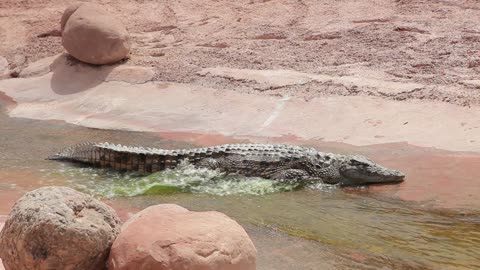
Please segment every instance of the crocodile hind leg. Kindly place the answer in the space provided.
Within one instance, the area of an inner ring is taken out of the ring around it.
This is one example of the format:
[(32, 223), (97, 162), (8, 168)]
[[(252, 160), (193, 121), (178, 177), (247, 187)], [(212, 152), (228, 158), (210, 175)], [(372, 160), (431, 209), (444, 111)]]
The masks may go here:
[(299, 169), (288, 169), (275, 173), (272, 177), (272, 179), (287, 183), (303, 183), (305, 179), (307, 179), (309, 175), (306, 171)]
[(201, 168), (206, 168), (214, 170), (219, 168), (220, 166), (220, 164), (218, 160), (214, 158), (204, 158), (199, 161), (194, 163), (195, 166)]

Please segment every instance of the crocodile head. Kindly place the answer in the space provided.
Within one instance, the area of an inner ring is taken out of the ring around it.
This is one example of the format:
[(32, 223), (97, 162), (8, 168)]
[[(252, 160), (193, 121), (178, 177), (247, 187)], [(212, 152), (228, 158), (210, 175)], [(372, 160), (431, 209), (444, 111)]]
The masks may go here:
[(381, 166), (377, 164), (363, 156), (354, 155), (346, 157), (339, 169), (340, 174), (343, 179), (341, 183), (343, 185), (354, 185), (375, 184), (379, 184), (398, 183), (403, 181), (405, 176), (404, 174), (398, 171), (389, 169)]

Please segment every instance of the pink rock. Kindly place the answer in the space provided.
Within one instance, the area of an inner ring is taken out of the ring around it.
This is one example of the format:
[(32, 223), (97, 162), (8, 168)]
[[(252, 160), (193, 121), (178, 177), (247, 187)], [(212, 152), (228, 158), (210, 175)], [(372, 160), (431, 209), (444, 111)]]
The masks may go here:
[(160, 205), (155, 205), (147, 208), (139, 212), (133, 216), (129, 219), (123, 224), (122, 229), (126, 228), (130, 225), (129, 224), (141, 218), (146, 215), (150, 215), (155, 216), (155, 215), (160, 213), (160, 215), (168, 214), (189, 212), (189, 210), (178, 205), (172, 204), (158, 204)]
[(246, 232), (239, 224), (222, 213), (216, 212), (193, 212), (176, 205), (156, 205), (139, 212), (123, 225), (121, 232), (113, 244), (108, 262), (110, 270), (144, 270), (149, 269), (164, 270), (256, 270), (256, 249)]
[(66, 9), (61, 19), (62, 41), (64, 48), (74, 57), (79, 60), (87, 63), (100, 65), (114, 63), (126, 57), (130, 50), (130, 37), (124, 25), (118, 20), (107, 12), (100, 6), (90, 3), (82, 3), (72, 5)]

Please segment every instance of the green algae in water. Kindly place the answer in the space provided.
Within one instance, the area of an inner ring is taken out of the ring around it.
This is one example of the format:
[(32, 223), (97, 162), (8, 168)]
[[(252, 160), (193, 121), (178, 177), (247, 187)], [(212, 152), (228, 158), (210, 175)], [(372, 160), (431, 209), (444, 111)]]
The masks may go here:
[(157, 195), (177, 193), (182, 192), (182, 189), (178, 187), (160, 184), (153, 184), (143, 187), (121, 187), (123, 186), (117, 187), (113, 187), (112, 194), (114, 194), (118, 196), (129, 196), (152, 195)]
[(142, 195), (154, 195), (167, 194), (181, 192), (181, 189), (177, 187), (173, 186), (159, 185), (154, 185), (150, 187), (143, 192)]
[[(117, 197), (126, 197), (148, 195), (157, 195), (177, 193), (199, 193), (219, 195), (220, 196), (241, 194), (248, 195), (263, 195), (271, 193), (290, 191), (296, 189), (299, 185), (283, 183), (256, 177), (247, 177), (236, 175), (227, 175), (217, 170), (213, 170), (204, 168), (196, 168), (192, 165), (185, 162), (174, 169), (169, 169), (145, 176), (134, 173), (119, 173), (111, 170), (90, 168), (72, 166), (71, 164), (61, 165), (64, 167), (56, 172), (69, 181), (73, 187), (92, 194), (103, 196), (110, 198)], [(47, 177), (52, 177), (50, 173)]]

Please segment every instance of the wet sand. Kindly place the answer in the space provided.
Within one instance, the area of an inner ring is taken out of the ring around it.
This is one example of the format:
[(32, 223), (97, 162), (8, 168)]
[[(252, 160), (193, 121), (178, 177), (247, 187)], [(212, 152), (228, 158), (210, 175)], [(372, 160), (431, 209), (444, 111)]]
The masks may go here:
[[(154, 132), (190, 132), (225, 135), (231, 137), (278, 137), (289, 135), (305, 140), (322, 140), (328, 142), (342, 142), (355, 145), (367, 145), (400, 142), (407, 142), (413, 145), (458, 151), (469, 151), (480, 152), (480, 145), (477, 140), (480, 136), (480, 110), (476, 107), (462, 107), (450, 104), (428, 101), (413, 101), (397, 102), (374, 97), (351, 96), (345, 97), (320, 97), (307, 101), (301, 98), (265, 96), (233, 92), (226, 89), (207, 88), (194, 84), (181, 84), (169, 82), (156, 82), (134, 83), (127, 77), (121, 77), (127, 66), (94, 68), (77, 63), (65, 63), (67, 59), (61, 55), (55, 58), (51, 72), (38, 76), (0, 81), (0, 89), (18, 104), (8, 112), (10, 116), (46, 120), (62, 120), (74, 124), (96, 128)], [(127, 67), (130, 69), (142, 69), (141, 67)], [(112, 82), (109, 77), (117, 78)]]
[[(212, 133), (174, 132), (156, 132), (148, 133), (120, 131), (113, 131), (97, 129), (87, 129), (66, 124), (61, 121), (39, 121), (2, 116), (2, 126), (3, 158), (9, 158), (13, 156), (19, 160), (31, 151), (30, 147), (34, 147), (37, 154), (36, 158), (44, 158), (53, 152), (52, 146), (56, 149), (86, 140), (106, 141), (134, 145), (144, 145), (156, 147), (179, 147), (208, 146), (226, 143), (253, 142), (270, 143), (287, 143), (315, 147), (321, 151), (341, 153), (356, 153), (363, 154), (388, 167), (398, 169), (406, 173), (407, 177), (405, 182), (399, 185), (369, 187), (366, 191), (356, 191), (376, 194), (380, 197), (393, 198), (412, 202), (423, 207), (456, 209), (469, 212), (480, 208), (480, 199), (475, 195), (480, 193), (480, 172), (476, 169), (480, 167), (480, 155), (472, 152), (455, 152), (430, 148), (413, 146), (406, 143), (392, 143), (363, 146), (355, 146), (344, 143), (334, 142), (326, 142), (321, 139), (305, 140), (300, 137), (292, 135), (268, 137), (250, 136), (228, 136)], [(3, 95), (0, 100), (6, 110), (14, 110), (18, 104), (10, 96)], [(7, 201), (1, 206), (5, 212), (15, 197), (16, 199), (22, 192), (12, 192), (1, 196)], [(37, 136), (41, 137), (47, 144), (24, 145), (20, 143), (21, 139), (28, 141)], [(23, 191), (29, 190), (28, 179), (22, 179), (26, 174), (19, 174), (21, 178), (16, 180), (18, 187), (24, 187)], [(15, 178), (18, 172), (12, 168), (3, 168), (4, 177)], [(108, 117), (106, 121), (115, 121), (115, 119)], [(17, 134), (24, 130), (26, 134)]]
[[(473, 153), (454, 152), (429, 148), (416, 147), (405, 143), (382, 144), (366, 146), (354, 146), (343, 143), (329, 143), (322, 140), (304, 140), (295, 136), (263, 137), (251, 137), (247, 136), (233, 137), (217, 134), (182, 132), (166, 132), (142, 133), (101, 130), (94, 130), (93, 137), (99, 141), (111, 141), (116, 143), (120, 142), (133, 145), (164, 146), (167, 140), (169, 147), (185, 147), (185, 145), (210, 146), (216, 144), (246, 142), (288, 143), (315, 147), (321, 151), (343, 153), (358, 153), (363, 154), (386, 166), (398, 169), (406, 173), (407, 177), (406, 181), (399, 185), (369, 187), (368, 192), (382, 197), (395, 198), (414, 202), (425, 207), (437, 207), (455, 209), (474, 210), (480, 208), (480, 201), (476, 195), (480, 193), (480, 172), (475, 169), (480, 167), (480, 155)], [(9, 159), (13, 156), (20, 160), (31, 151), (30, 147), (35, 147), (38, 154), (35, 158), (43, 158), (53, 151), (52, 147), (59, 148), (85, 140), (92, 139), (92, 132), (87, 129), (53, 121), (39, 121), (24, 119), (17, 119), (2, 116), (2, 126), (3, 158)], [(9, 192), (0, 196), (4, 202), (1, 207), (4, 213), (16, 198), (24, 191), (29, 189), (28, 178), (24, 173), (19, 173), (12, 168), (3, 168), (3, 176), (7, 178), (15, 178), (17, 174), (22, 176), (15, 181), (19, 187), (23, 187), (21, 192)], [(30, 145), (23, 145), (19, 142), (23, 136), (25, 141), (36, 137), (35, 133), (47, 141), (50, 148), (42, 147), (38, 144)], [(1, 101), (5, 109), (13, 109), (17, 104), (10, 97), (3, 95)], [(18, 134), (19, 131), (27, 132), (26, 135)], [(50, 128), (43, 127), (50, 124)]]

